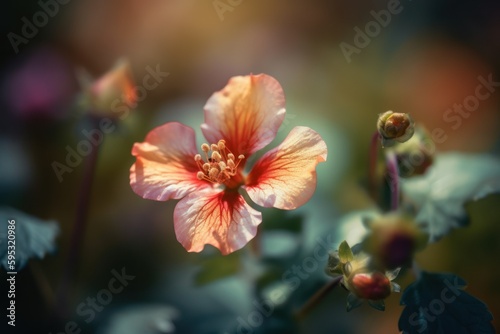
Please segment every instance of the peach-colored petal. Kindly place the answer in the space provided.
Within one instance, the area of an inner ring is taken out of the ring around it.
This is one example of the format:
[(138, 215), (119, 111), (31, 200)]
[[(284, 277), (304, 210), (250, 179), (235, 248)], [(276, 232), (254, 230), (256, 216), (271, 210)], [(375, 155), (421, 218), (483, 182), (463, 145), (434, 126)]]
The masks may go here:
[(262, 206), (289, 210), (294, 209), (306, 203), (314, 193), (316, 185), (316, 164), (327, 160), (327, 146), (318, 133), (307, 127), (295, 127), (279, 146), (265, 154), (255, 165), (248, 176), (246, 185), (244, 187), (252, 200)]
[(226, 146), (236, 155), (242, 154), (248, 157), (251, 154), (269, 144), (275, 137), (285, 115), (285, 100), (283, 91), (279, 83), (274, 78), (264, 74), (259, 75), (239, 76), (231, 78), (225, 87), (211, 96), (204, 107), (205, 117), (205, 122), (201, 127), (206, 139), (211, 143), (216, 143), (221, 139), (226, 140)]
[(224, 256), (245, 246), (257, 233), (257, 227), (262, 221), (261, 213), (250, 207), (239, 193), (235, 191), (223, 191), (219, 189), (212, 188), (189, 194), (176, 205), (174, 212), (174, 227), (178, 241), (190, 252), (199, 252), (203, 250), (205, 244), (211, 244), (220, 250)]
[(212, 185), (204, 181), (200, 181), (196, 176), (198, 169), (193, 157), (197, 153), (194, 130), (180, 123), (172, 122), (158, 127), (149, 132), (144, 142), (134, 144), (131, 154), (138, 158), (130, 170), (130, 184), (135, 193), (145, 198), (160, 201), (165, 201), (171, 199), (178, 199), (195, 190), (206, 187), (212, 187)]

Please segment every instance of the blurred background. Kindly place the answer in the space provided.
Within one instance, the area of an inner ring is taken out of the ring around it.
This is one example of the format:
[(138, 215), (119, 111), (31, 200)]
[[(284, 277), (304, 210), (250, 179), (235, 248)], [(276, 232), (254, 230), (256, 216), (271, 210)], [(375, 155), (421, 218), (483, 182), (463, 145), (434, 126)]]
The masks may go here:
[[(33, 260), (17, 277), (17, 332), (7, 326), (6, 333), (47, 333), (72, 332), (64, 327), (71, 320), (85, 333), (260, 333), (398, 333), (397, 322), (402, 309), (397, 293), (388, 299), (385, 313), (364, 306), (346, 314), (345, 310), (346, 291), (336, 289), (302, 320), (292, 316), (329, 278), (323, 272), (323, 263), (291, 293), (260, 326), (248, 326), (249, 315), (256, 310), (255, 301), (279, 285), (272, 285), (269, 271), (279, 277), (296, 262), (300, 264), (317, 244), (317, 237), (332, 234), (331, 250), (345, 237), (338, 221), (343, 214), (373, 206), (362, 185), (367, 173), (369, 144), (378, 114), (388, 110), (410, 113), (417, 122), (446, 140), (436, 144), (438, 152), (451, 151), (500, 153), (500, 96), (493, 85), (490, 96), (466, 114), (447, 112), (476, 92), (480, 77), (500, 80), (500, 3), (496, 1), (348, 1), (182, 0), (9, 0), (3, 2), (0, 24), (3, 37), (0, 71), (0, 203), (43, 220), (57, 221), (60, 230), (56, 240), (57, 250), (42, 260)], [(209, 245), (202, 254), (187, 253), (175, 238), (172, 219), (175, 201), (157, 202), (141, 199), (129, 187), (129, 167), (135, 162), (130, 153), (133, 143), (142, 141), (151, 128), (169, 121), (180, 121), (198, 130), (198, 143), (203, 141), (198, 127), (203, 121), (203, 106), (210, 95), (223, 87), (231, 76), (264, 73), (274, 76), (284, 88), (288, 113), (273, 147), (296, 125), (310, 126), (322, 135), (329, 148), (328, 162), (318, 165), (318, 188), (312, 200), (298, 211), (264, 210), (262, 229), (270, 230), (261, 240), (263, 251), (271, 260), (264, 266), (243, 249), (226, 258)], [(84, 137), (81, 131), (92, 129), (79, 102), (82, 93), (75, 72), (81, 67), (97, 79), (123, 57), (129, 58), (138, 86), (151, 68), (170, 73), (151, 89), (132, 112), (118, 121), (99, 148), (80, 263), (65, 318), (54, 319), (51, 310), (69, 252), (79, 194), (84, 176), (84, 162), (73, 168), (59, 180), (53, 168), (53, 161), (64, 163), (69, 147), (74, 149)], [(490, 213), (465, 229), (460, 229), (417, 255), (423, 270), (456, 273), (469, 283), (467, 291), (485, 302), (495, 317), (500, 309), (500, 271), (494, 260), (500, 255), (498, 218)], [(78, 305), (107, 287), (113, 271), (123, 270), (135, 278), (89, 322), (77, 312)], [(357, 37), (380, 11), (397, 8), (383, 24), (374, 24), (365, 39)], [(404, 273), (397, 281), (405, 288), (414, 278)], [(289, 224), (291, 231), (276, 228), (277, 223)], [(477, 206), (476, 212), (483, 213), (487, 209)]]

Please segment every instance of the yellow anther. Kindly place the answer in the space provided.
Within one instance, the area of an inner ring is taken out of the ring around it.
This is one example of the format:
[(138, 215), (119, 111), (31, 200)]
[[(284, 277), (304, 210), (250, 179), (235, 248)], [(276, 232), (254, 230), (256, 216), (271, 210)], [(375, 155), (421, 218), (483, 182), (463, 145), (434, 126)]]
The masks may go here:
[(217, 161), (217, 162), (221, 160), (222, 157), (221, 156), (219, 153), (220, 152), (214, 151), (213, 150), (211, 157), (213, 160)]
[(209, 178), (213, 180), (217, 180), (216, 179), (219, 174), (219, 170), (216, 168), (214, 167), (210, 169), (209, 174)]
[(235, 155), (227, 148), (224, 140), (220, 140), (215, 144), (202, 143), (201, 148), (204, 154), (195, 154), (194, 159), (199, 169), (196, 175), (199, 180), (204, 180), (216, 184), (227, 184), (228, 180), (240, 173), (240, 171), (238, 167), (245, 155), (239, 155), (237, 160), (235, 159)]

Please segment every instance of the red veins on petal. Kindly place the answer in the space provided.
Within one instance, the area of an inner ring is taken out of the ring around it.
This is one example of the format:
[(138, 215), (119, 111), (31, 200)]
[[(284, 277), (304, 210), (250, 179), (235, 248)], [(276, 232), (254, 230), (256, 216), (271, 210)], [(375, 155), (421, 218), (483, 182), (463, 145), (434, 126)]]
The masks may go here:
[(220, 250), (222, 254), (226, 255), (239, 249), (246, 245), (257, 233), (257, 227), (262, 221), (261, 213), (255, 210), (248, 205), (240, 194), (235, 191), (223, 191), (213, 188), (190, 194), (180, 201), (174, 209), (174, 226), (177, 239), (189, 252), (199, 252), (203, 250), (205, 244), (213, 245)]
[(240, 76), (231, 78), (225, 87), (211, 96), (204, 107), (205, 117), (205, 123), (201, 125), (203, 133), (208, 141), (216, 143), (219, 139), (224, 139), (228, 147), (232, 152), (245, 155), (246, 157), (267, 145), (274, 139), (279, 128), (285, 117), (285, 100), (282, 88), (277, 80), (265, 74), (258, 75)]
[(305, 127), (295, 127), (279, 146), (268, 152), (259, 160), (246, 178), (242, 173), (246, 161), (250, 155), (270, 143), (275, 137), (285, 115), (285, 99), (280, 83), (266, 74), (233, 77), (222, 90), (213, 94), (204, 106), (205, 120), (202, 130), (208, 142), (201, 145), (201, 152), (196, 147), (194, 130), (179, 123), (169, 123), (151, 130), (144, 142), (135, 144), (131, 152), (137, 159), (130, 171), (130, 183), (133, 191), (144, 198), (162, 201), (172, 199), (181, 199), (174, 209), (174, 224), (177, 240), (190, 252), (201, 252), (206, 244), (214, 245), (225, 255), (242, 248), (255, 236), (262, 219), (261, 213), (251, 208), (237, 190), (243, 185), (251, 199), (262, 206), (284, 209), (293, 209), (306, 203), (315, 191), (316, 183), (316, 165), (327, 158), (327, 146), (317, 132)]
[(244, 187), (251, 199), (256, 203), (265, 207), (272, 207), (289, 210), (294, 209), (306, 203), (314, 193), (316, 186), (316, 173), (315, 168), (318, 163), (326, 161), (327, 155), (327, 146), (318, 133), (307, 127), (295, 127), (279, 146), (265, 154), (255, 165), (248, 176), (247, 181)]
[(179, 123), (167, 123), (150, 131), (144, 142), (134, 144), (132, 154), (137, 158), (130, 170), (130, 184), (135, 193), (145, 198), (160, 201), (165, 201), (171, 199), (179, 199), (191, 192), (206, 187), (212, 187), (209, 183), (199, 180), (196, 176), (198, 169), (193, 157), (197, 152), (194, 130)]

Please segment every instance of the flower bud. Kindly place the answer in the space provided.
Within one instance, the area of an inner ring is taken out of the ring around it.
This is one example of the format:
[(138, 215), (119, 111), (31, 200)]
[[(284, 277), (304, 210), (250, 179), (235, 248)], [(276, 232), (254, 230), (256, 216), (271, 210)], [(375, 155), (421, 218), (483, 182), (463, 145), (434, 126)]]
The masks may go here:
[(355, 273), (350, 276), (348, 284), (351, 288), (350, 290), (359, 298), (363, 299), (374, 300), (379, 300), (387, 298), (391, 292), (391, 282), (387, 276), (377, 270), (372, 272), (363, 272)]
[(372, 255), (374, 264), (377, 268), (392, 269), (410, 264), (416, 251), (424, 246), (428, 238), (420, 229), (411, 218), (398, 213), (392, 213), (379, 217), (365, 223), (371, 231), (366, 237), (363, 242), (363, 250)]
[(347, 312), (362, 304), (363, 300), (367, 300), (371, 306), (379, 310), (384, 310), (385, 306), (384, 299), (390, 295), (392, 291), (400, 292), (400, 288), (398, 284), (391, 281), (397, 277), (400, 268), (392, 271), (385, 271), (385, 274), (371, 266), (371, 259), (369, 255), (361, 250), (360, 244), (355, 245), (351, 249), (345, 241), (340, 244), (338, 251), (331, 253), (325, 272), (332, 276), (342, 275), (341, 284), (350, 292), (347, 298)]
[(88, 74), (81, 72), (77, 75), (85, 92), (85, 99), (91, 112), (100, 116), (117, 117), (122, 114), (114, 115), (113, 106), (119, 102), (125, 103), (128, 107), (134, 107), (137, 101), (137, 97), (132, 73), (130, 63), (125, 60), (119, 60), (112, 69), (96, 80), (92, 82)]
[(377, 123), (377, 128), (380, 135), (383, 147), (389, 147), (393, 146), (397, 143), (402, 143), (408, 140), (413, 136), (414, 130), (414, 123), (410, 115), (405, 113), (395, 113), (392, 111), (388, 111), (379, 115)]
[(416, 126), (414, 136), (406, 142), (395, 146), (393, 149), (395, 153), (398, 164), (399, 175), (402, 177), (409, 177), (424, 174), (433, 163), (435, 150), (435, 144), (423, 128)]

